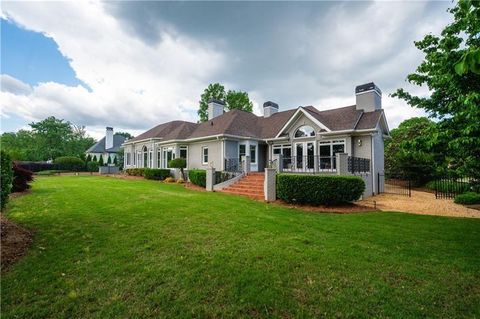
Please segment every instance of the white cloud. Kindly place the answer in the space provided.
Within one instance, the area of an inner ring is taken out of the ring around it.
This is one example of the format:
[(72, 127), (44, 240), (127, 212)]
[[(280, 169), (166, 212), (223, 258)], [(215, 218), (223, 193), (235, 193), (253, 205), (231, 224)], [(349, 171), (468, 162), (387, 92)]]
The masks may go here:
[(0, 74), (0, 79), (1, 91), (4, 92), (9, 92), (15, 94), (23, 95), (28, 94), (31, 92), (31, 87), (27, 84), (7, 74)]
[[(97, 2), (61, 2), (47, 3), (3, 2), (2, 15), (27, 29), (42, 33), (51, 38), (57, 43), (62, 54), (67, 58), (78, 79), (84, 82), (88, 87), (78, 86), (73, 87), (51, 82), (38, 84), (29, 91), (25, 90), (21, 92), (9, 89), (1, 93), (1, 104), (6, 114), (17, 114), (29, 120), (38, 120), (50, 115), (59, 116), (79, 124), (87, 124), (100, 127), (110, 125), (134, 129), (146, 129), (160, 122), (175, 119), (195, 120), (198, 96), (223, 63), (224, 57), (209, 43), (200, 42), (178, 33), (162, 33), (162, 40), (154, 45), (148, 45), (123, 31), (117, 20), (105, 12), (103, 6)], [(19, 88), (22, 82), (7, 76), (8, 83), (16, 83)]]

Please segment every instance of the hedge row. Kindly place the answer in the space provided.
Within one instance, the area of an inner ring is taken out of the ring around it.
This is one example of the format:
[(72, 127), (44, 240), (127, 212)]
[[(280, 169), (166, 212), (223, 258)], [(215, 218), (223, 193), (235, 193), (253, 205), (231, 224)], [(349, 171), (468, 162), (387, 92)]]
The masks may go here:
[(353, 176), (332, 176), (310, 175), (280, 174), (277, 177), (277, 197), (289, 203), (311, 204), (318, 205), (328, 205), (346, 203), (354, 201), (360, 198), (365, 189), (365, 183), (361, 178)]
[(125, 170), (126, 174), (130, 176), (144, 176), (144, 168), (130, 168)]
[(188, 172), (190, 182), (201, 187), (206, 187), (206, 170), (193, 169)]
[(143, 175), (146, 179), (155, 180), (163, 180), (170, 176), (170, 170), (168, 169), (157, 169), (145, 168), (143, 174)]
[(15, 161), (16, 165), (24, 169), (34, 172), (36, 172), (48, 170), (57, 170), (57, 165), (52, 163), (42, 162), (22, 161)]
[(81, 159), (79, 157), (71, 156), (62, 156), (64, 157), (59, 157), (54, 160), (54, 164), (56, 165), (56, 169), (60, 170), (77, 171), (84, 171), (85, 169), (85, 162)]
[(10, 156), (2, 150), (0, 153), (0, 171), (1, 169), (0, 176), (1, 188), (0, 193), (1, 191), (0, 202), (0, 208), (3, 209), (8, 201), (8, 196), (11, 192), (13, 176), (12, 163)]

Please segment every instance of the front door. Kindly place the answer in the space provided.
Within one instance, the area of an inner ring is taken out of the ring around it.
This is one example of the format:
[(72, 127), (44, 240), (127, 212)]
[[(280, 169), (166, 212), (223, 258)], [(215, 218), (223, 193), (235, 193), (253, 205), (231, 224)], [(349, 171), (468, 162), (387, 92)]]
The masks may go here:
[(295, 157), (295, 166), (296, 170), (303, 171), (308, 171), (314, 169), (315, 155), (315, 142), (296, 142), (295, 145), (296, 156)]

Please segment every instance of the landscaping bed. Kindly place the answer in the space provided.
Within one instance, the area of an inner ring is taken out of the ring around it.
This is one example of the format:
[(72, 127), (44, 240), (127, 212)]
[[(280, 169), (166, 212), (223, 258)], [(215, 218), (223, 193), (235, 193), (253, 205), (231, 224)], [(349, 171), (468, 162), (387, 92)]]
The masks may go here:
[(32, 242), (33, 235), (30, 231), (8, 220), (7, 218), (0, 214), (0, 221), (1, 253), (1, 266), (2, 272), (8, 269), (12, 265), (19, 259), (26, 254), (28, 248)]

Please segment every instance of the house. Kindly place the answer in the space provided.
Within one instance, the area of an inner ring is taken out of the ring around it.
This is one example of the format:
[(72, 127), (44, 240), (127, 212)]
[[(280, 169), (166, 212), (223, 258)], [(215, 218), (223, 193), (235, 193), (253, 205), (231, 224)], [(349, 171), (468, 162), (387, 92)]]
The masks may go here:
[(355, 87), (356, 105), (321, 111), (312, 106), (301, 107), (279, 112), (279, 106), (272, 101), (264, 102), (264, 116), (257, 116), (251, 113), (239, 110), (224, 111), (224, 102), (216, 100), (210, 100), (208, 112), (208, 121), (201, 123), (174, 121), (161, 124), (123, 143), (125, 168), (147, 167), (154, 168), (168, 168), (168, 161), (176, 157), (184, 157), (187, 161), (187, 169), (205, 169), (212, 165), (216, 170), (225, 171), (238, 169), (241, 158), (249, 157), (250, 170), (254, 172), (262, 172), (271, 160), (281, 158), (283, 171), (299, 173), (331, 173), (336, 171), (336, 153), (345, 153), (352, 158), (365, 159), (361, 163), (368, 166), (365, 170), (370, 174), (372, 191), (377, 192), (377, 175), (384, 170), (384, 139), (390, 135), (382, 104), (382, 92), (373, 82)]
[(108, 161), (109, 156), (112, 163), (117, 156), (117, 153), (121, 150), (121, 146), (127, 139), (122, 135), (114, 134), (113, 127), (106, 127), (106, 135), (86, 151), (86, 156), (90, 155), (92, 158), (96, 157), (98, 161), (102, 156), (105, 165)]

